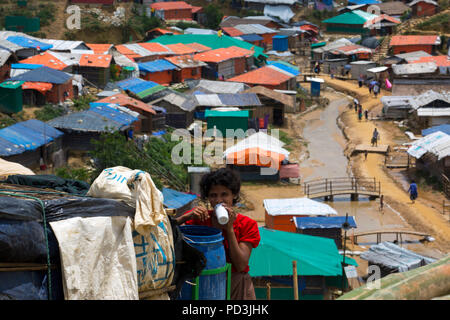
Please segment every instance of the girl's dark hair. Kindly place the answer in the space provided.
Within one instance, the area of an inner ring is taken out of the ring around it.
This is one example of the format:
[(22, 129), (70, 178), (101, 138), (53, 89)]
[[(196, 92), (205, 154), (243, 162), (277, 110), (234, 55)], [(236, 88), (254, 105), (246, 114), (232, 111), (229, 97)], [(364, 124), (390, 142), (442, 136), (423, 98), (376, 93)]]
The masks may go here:
[(239, 196), (240, 188), (241, 184), (239, 175), (234, 171), (230, 169), (226, 168), (222, 168), (215, 171), (209, 173), (203, 176), (200, 182), (201, 197), (204, 201), (208, 198), (209, 192), (212, 187), (216, 185), (221, 185), (231, 190), (232, 194), (235, 196), (233, 200), (233, 204), (236, 204), (239, 200)]

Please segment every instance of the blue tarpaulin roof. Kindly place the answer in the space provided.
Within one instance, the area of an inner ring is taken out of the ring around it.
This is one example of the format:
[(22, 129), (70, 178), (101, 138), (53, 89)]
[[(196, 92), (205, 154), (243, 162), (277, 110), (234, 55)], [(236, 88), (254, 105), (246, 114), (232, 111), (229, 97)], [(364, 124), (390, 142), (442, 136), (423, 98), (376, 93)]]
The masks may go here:
[(450, 124), (442, 124), (444, 125), (435, 126), (422, 130), (422, 136), (425, 136), (431, 134), (435, 132), (440, 131), (449, 135), (450, 135)]
[[(342, 228), (342, 225), (345, 221), (346, 217), (340, 216), (334, 216), (332, 217), (295, 217), (294, 221), (297, 229), (314, 229), (319, 228), (323, 229), (336, 228)], [(353, 216), (348, 216), (348, 222), (351, 228), (357, 228), (356, 223)]]
[(197, 198), (197, 196), (192, 194), (189, 194), (181, 192), (171, 189), (167, 188), (163, 188), (164, 205), (169, 208), (172, 208), (177, 209), (182, 207)]
[(129, 125), (136, 121), (140, 120), (139, 119), (123, 111), (114, 108), (109, 106), (107, 106), (111, 104), (105, 103), (90, 103), (90, 110), (99, 114), (107, 118), (118, 122), (124, 125)]
[(16, 64), (11, 64), (11, 68), (14, 69), (37, 69), (43, 67), (43, 65), (37, 64), (32, 64), (18, 63), (14, 63)]
[[(158, 87), (162, 90), (166, 88), (165, 87), (160, 85), (159, 84), (152, 81), (148, 81), (138, 78), (131, 78), (115, 83), (123, 90), (128, 90), (133, 93), (137, 95), (147, 90)], [(161, 90), (156, 90), (156, 91), (151, 90), (149, 91), (153, 93), (159, 91)]]
[(272, 65), (293, 75), (296, 76), (300, 74), (300, 72), (299, 71), (284, 64), (277, 62), (266, 62), (270, 65)]
[(158, 60), (150, 61), (148, 62), (138, 63), (139, 69), (141, 71), (147, 72), (149, 73), (166, 71), (167, 70), (173, 70), (178, 68), (174, 65), (168, 61), (166, 60), (160, 59)]
[(9, 156), (13, 155), (20, 154), (26, 151), (24, 147), (11, 142), (0, 137), (0, 156)]
[(9, 36), (6, 40), (13, 43), (26, 48), (38, 48), (42, 51), (47, 50), (53, 47), (53, 46), (54, 45), (45, 43), (25, 37), (21, 36)]
[(7, 80), (15, 81), (36, 82), (42, 82), (56, 84), (65, 84), (72, 77), (64, 72), (62, 72), (45, 66), (40, 68), (34, 69)]
[(69, 114), (55, 118), (46, 123), (58, 129), (63, 129), (76, 131), (87, 132), (113, 132), (119, 130), (125, 126), (117, 121), (108, 118), (103, 116), (99, 116), (99, 114), (91, 110), (85, 110), (85, 111), (74, 113)]
[(7, 150), (1, 150), (1, 154), (5, 153), (4, 155), (21, 153), (26, 150), (33, 150), (54, 140), (52, 135), (59, 136), (63, 134), (57, 130), (38, 120), (34, 120), (25, 124), (21, 123), (17, 123), (6, 128), (0, 129), (0, 138), (14, 145), (20, 146), (24, 149), (18, 148), (13, 148), (7, 143), (3, 142), (4, 147), (12, 149), (11, 151)]
[(264, 39), (260, 36), (256, 34), (247, 34), (245, 35), (238, 36), (241, 38), (245, 41), (251, 41), (249, 42), (256, 41), (260, 41)]

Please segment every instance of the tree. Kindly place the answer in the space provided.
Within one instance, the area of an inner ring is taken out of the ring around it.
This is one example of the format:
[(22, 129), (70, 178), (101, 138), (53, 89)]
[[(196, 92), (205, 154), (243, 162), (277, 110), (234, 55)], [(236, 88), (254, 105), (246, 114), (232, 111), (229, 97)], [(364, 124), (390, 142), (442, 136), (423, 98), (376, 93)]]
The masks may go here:
[(218, 28), (223, 17), (223, 13), (220, 11), (218, 7), (212, 4), (210, 4), (205, 8), (205, 12), (206, 20), (205, 26), (210, 29), (216, 29)]

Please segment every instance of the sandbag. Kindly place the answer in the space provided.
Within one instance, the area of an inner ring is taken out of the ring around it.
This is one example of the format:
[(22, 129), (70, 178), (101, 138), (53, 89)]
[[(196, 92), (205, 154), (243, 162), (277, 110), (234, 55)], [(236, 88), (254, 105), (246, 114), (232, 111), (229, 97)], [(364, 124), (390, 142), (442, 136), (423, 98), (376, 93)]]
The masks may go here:
[(136, 259), (133, 244), (131, 222), (131, 217), (117, 216), (110, 217), (100, 216), (98, 217), (78, 217), (50, 222), (59, 243), (60, 249), (65, 299), (70, 300), (135, 300), (139, 299), (137, 283)]
[(172, 229), (167, 215), (163, 206), (163, 195), (155, 186), (149, 174), (140, 170), (134, 170), (119, 166), (105, 169), (93, 182), (87, 194), (93, 197), (105, 197), (120, 200), (135, 208), (133, 239), (135, 249), (139, 292), (163, 288), (171, 285), (174, 273), (175, 261)]

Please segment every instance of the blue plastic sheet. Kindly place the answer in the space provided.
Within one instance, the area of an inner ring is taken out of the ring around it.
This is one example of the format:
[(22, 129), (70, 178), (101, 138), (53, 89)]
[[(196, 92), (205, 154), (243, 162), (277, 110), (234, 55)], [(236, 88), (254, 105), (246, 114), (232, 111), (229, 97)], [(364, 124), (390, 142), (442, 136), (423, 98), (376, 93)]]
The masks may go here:
[(9, 36), (7, 39), (8, 41), (23, 47), (26, 48), (38, 48), (42, 51), (48, 50), (49, 49), (53, 47), (53, 45), (51, 44), (44, 43), (36, 40), (21, 36)]
[[(297, 229), (311, 229), (324, 228), (322, 229), (329, 228), (341, 228), (345, 221), (346, 217), (340, 216), (333, 217), (295, 217), (295, 223)], [(351, 228), (357, 228), (356, 223), (353, 216), (348, 216), (348, 222)]]
[(180, 208), (189, 203), (197, 198), (197, 196), (192, 194), (188, 194), (171, 189), (167, 188), (163, 188), (162, 193), (163, 191), (164, 201), (164, 205), (169, 208), (173, 208), (176, 209)]

